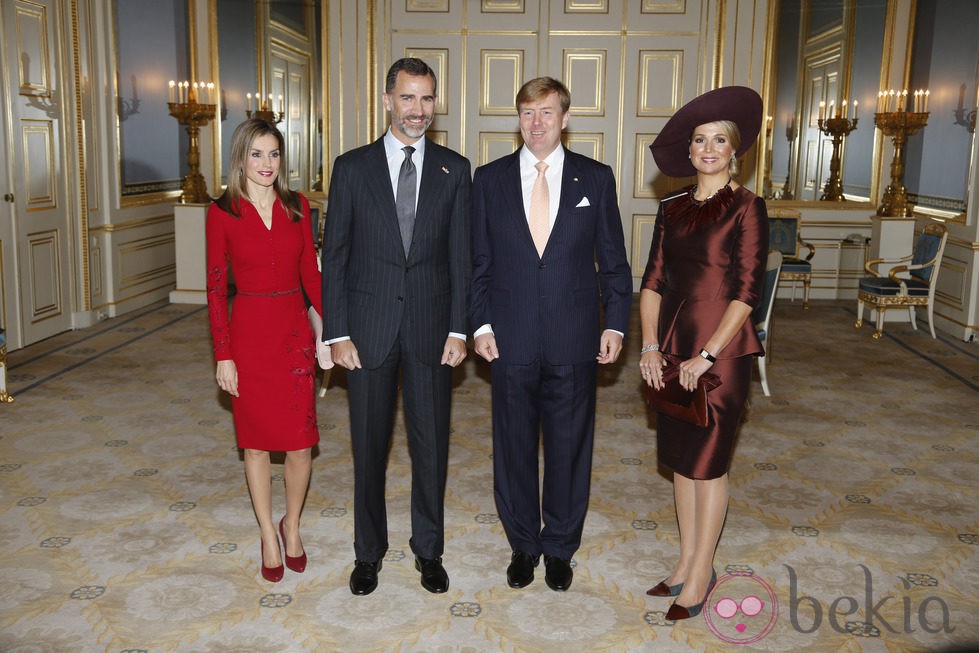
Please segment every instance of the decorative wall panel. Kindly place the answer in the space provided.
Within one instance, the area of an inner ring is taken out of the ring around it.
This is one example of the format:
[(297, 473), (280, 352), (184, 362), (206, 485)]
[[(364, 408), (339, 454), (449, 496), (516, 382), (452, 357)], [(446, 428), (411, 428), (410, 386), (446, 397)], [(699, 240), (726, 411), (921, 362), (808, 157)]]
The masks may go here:
[(524, 13), (525, 9), (525, 5), (524, 0), (481, 0), (480, 12), (485, 13)]
[(648, 117), (670, 117), (682, 106), (683, 100), (682, 76), (684, 60), (684, 51), (666, 50), (639, 50), (639, 86), (637, 116)]
[(30, 277), (30, 302), (29, 313), (31, 322), (38, 322), (62, 314), (63, 310), (61, 303), (62, 291), (61, 286), (62, 272), (58, 230), (52, 230), (28, 234), (28, 250)]
[(405, 11), (409, 13), (416, 12), (449, 12), (450, 8), (450, 0), (405, 0)]
[(447, 105), (448, 99), (451, 95), (451, 80), (448, 73), (449, 63), (449, 48), (406, 48), (404, 56), (418, 58), (426, 62), (435, 72), (437, 83), (437, 98), (435, 113), (444, 115), (448, 113)]
[(57, 162), (55, 157), (53, 128), (54, 122), (47, 120), (21, 120), (21, 126), (23, 142), (24, 162), (27, 195), (26, 204), (28, 211), (54, 207), (57, 202), (56, 189)]
[(488, 50), (480, 51), (481, 62), (480, 75), (479, 111), (480, 115), (515, 115), (514, 99), (518, 90), (525, 80), (524, 73), (524, 52), (520, 50)]
[(117, 253), (118, 286), (120, 291), (150, 284), (154, 281), (168, 281), (172, 283), (175, 278), (175, 244), (174, 235), (170, 233), (122, 242), (116, 247)]
[(48, 72), (51, 68), (47, 8), (41, 5), (30, 5), (19, 3), (15, 7), (16, 17), (17, 51), (19, 59), (19, 91), (21, 95), (49, 96), (51, 92)]
[(565, 13), (609, 13), (609, 4), (608, 0), (564, 0), (564, 9)]
[(656, 169), (649, 147), (659, 133), (635, 133), (634, 155), (635, 159), (632, 193), (633, 199), (651, 199), (655, 197), (652, 181), (652, 171)]
[(426, 132), (428, 138), (442, 146), (447, 147), (448, 139), (448, 135), (447, 131), (441, 130), (431, 130), (431, 129)]
[(605, 161), (604, 142), (604, 132), (586, 132), (568, 131), (565, 141), (566, 146), (573, 151), (584, 155), (596, 160), (601, 161)]
[(644, 272), (649, 250), (651, 244), (656, 215), (644, 214), (632, 214), (632, 226), (630, 258), (633, 277), (641, 279)]
[(522, 143), (519, 133), (515, 131), (513, 132), (480, 132), (479, 137), (477, 166), (484, 164), (506, 155), (510, 154), (520, 147)]
[(684, 13), (686, 10), (686, 0), (641, 0), (641, 13), (646, 14), (669, 13)]
[(562, 79), (572, 92), (571, 103), (571, 112), (576, 116), (584, 115), (605, 116), (606, 80), (606, 60), (608, 52), (604, 50), (564, 49), (563, 54), (563, 72)]

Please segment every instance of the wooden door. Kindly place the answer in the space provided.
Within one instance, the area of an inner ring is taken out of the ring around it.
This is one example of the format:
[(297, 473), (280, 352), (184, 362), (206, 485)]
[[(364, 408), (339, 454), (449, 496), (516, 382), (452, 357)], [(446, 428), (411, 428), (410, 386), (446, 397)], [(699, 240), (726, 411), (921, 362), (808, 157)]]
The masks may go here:
[(73, 267), (70, 256), (70, 205), (63, 137), (66, 105), (70, 99), (63, 84), (62, 45), (65, 41), (60, 0), (5, 0), (2, 4), (3, 58), (6, 68), (10, 113), (5, 116), (4, 133), (10, 136), (6, 151), (7, 176), (0, 177), (10, 189), (4, 191), (12, 208), (9, 225), (1, 229), (5, 310), (5, 324), (13, 350), (71, 328), (70, 292), (72, 287)]

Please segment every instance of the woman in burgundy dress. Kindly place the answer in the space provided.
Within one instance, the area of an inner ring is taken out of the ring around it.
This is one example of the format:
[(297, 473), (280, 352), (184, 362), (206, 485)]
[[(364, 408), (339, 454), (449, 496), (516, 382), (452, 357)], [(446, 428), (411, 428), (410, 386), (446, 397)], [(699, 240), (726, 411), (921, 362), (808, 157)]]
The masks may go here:
[[(245, 473), (252, 504), (261, 529), (262, 577), (275, 583), (283, 577), (283, 560), (294, 571), (303, 572), (307, 561), (299, 533), (299, 520), (311, 473), (311, 447), (319, 442), (314, 401), (314, 337), (303, 293), (313, 302), (314, 318), (321, 316), (321, 279), (315, 259), (308, 202), (301, 194), (291, 191), (280, 171), (285, 169), (283, 136), (273, 123), (254, 118), (239, 124), (232, 137), (227, 189), (208, 209), (206, 224), (207, 254), (207, 295), (218, 386), (231, 395), (238, 446), (244, 450)], [(270, 451), (285, 451), (286, 512), (276, 528), (271, 507)], [(228, 263), (237, 289), (229, 324)]]
[(752, 358), (763, 350), (749, 317), (760, 299), (769, 244), (767, 215), (764, 201), (734, 181), (738, 159), (755, 141), (761, 124), (762, 100), (755, 91), (744, 87), (727, 87), (708, 92), (685, 105), (670, 120), (650, 147), (660, 171), (672, 177), (697, 177), (697, 184), (661, 199), (640, 296), (642, 334), (641, 373), (648, 386), (661, 388), (665, 353), (680, 359), (680, 384), (691, 391), (707, 370), (719, 377), (722, 384), (708, 394), (709, 424), (702, 428), (660, 413), (657, 417), (657, 448), (659, 462), (673, 471), (676, 510), (680, 534), (680, 557), (671, 575), (646, 593), (653, 596), (677, 597), (667, 613), (669, 621), (698, 616), (716, 579), (712, 561), (728, 506), (728, 467), (751, 380)]

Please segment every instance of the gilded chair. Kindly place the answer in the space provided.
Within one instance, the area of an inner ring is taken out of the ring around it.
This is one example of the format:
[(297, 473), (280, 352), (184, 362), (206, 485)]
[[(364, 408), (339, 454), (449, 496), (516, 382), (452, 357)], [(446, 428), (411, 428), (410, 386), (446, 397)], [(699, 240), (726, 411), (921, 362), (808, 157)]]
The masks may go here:
[(771, 343), (771, 319), (775, 297), (781, 276), (783, 261), (783, 254), (777, 250), (771, 250), (768, 255), (762, 297), (759, 304), (752, 313), (752, 321), (765, 351), (757, 357), (759, 373), (763, 391), (765, 396), (771, 396), (767, 379), (767, 372), (766, 365)]
[[(783, 255), (781, 281), (792, 281), (792, 291), (791, 300), (794, 301), (797, 283), (801, 282), (803, 286), (803, 308), (808, 310), (808, 305), (812, 275), (812, 266), (810, 262), (814, 255), (815, 249), (813, 245), (802, 240), (800, 227), (801, 213), (783, 209), (773, 209), (769, 214), (770, 249), (779, 250)], [(800, 258), (800, 248), (808, 248), (808, 253), (805, 258)]]
[(5, 403), (11, 403), (15, 400), (8, 392), (6, 383), (7, 361), (6, 335), (4, 329), (0, 328), (0, 404)]
[[(884, 313), (889, 308), (907, 308), (912, 328), (916, 330), (916, 307), (926, 307), (931, 337), (936, 338), (933, 321), (935, 289), (941, 262), (948, 235), (946, 227), (942, 223), (930, 222), (919, 234), (911, 254), (900, 258), (874, 259), (865, 262), (865, 269), (871, 276), (862, 278), (859, 283), (856, 328), (862, 327), (863, 312), (865, 304), (876, 310), (876, 329), (872, 338), (879, 339), (883, 333)], [(881, 264), (897, 264), (884, 274), (876, 269)]]

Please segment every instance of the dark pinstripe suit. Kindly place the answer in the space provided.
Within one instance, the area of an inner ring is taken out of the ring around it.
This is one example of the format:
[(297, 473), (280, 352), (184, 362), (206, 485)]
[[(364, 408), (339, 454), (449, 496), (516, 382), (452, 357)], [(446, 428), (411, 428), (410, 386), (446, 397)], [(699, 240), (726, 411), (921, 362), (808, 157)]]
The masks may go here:
[(405, 258), (382, 138), (336, 158), (331, 179), (322, 251), (324, 342), (348, 335), (357, 348), (363, 368), (347, 372), (355, 472), (355, 552), (358, 560), (375, 561), (382, 558), (388, 548), (384, 491), (386, 462), (392, 428), (399, 370), (402, 378), (408, 440), (412, 458), (412, 551), (426, 559), (441, 556), (443, 545), (443, 506), (448, 444), (451, 368), (439, 364), (448, 333), (467, 333), (467, 300), (471, 272), (470, 241), (471, 171), (466, 157), (426, 140), (412, 244)]
[[(627, 261), (613, 174), (610, 167), (566, 149), (558, 214), (542, 257), (537, 254), (524, 210), (518, 151), (477, 169), (473, 183), (473, 264), (471, 322), (474, 328), (491, 324), (500, 355), (492, 365), (494, 478), (497, 507), (512, 548), (532, 555), (543, 554), (569, 560), (578, 547), (588, 502), (594, 425), (596, 362), (601, 337), (600, 312), (604, 305), (605, 328), (626, 333), (632, 294), (631, 272)], [(538, 449), (541, 431), (544, 445), (544, 482), (542, 499), (538, 501)]]

